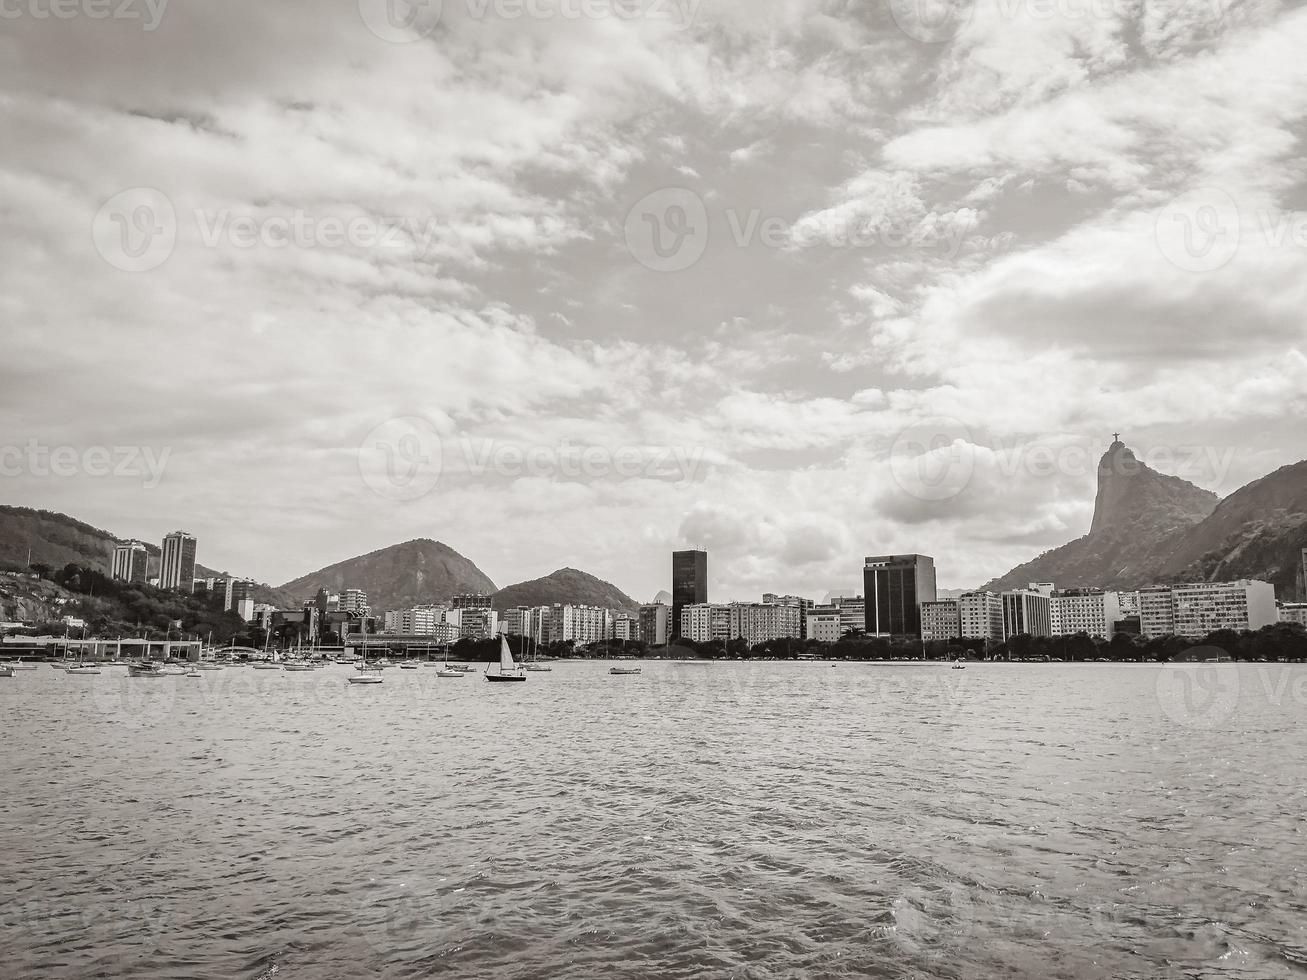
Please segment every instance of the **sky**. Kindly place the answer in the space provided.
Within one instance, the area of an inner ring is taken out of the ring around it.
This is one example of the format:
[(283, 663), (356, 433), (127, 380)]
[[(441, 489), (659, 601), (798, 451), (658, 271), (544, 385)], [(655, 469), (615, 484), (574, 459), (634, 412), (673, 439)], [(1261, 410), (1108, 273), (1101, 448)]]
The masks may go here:
[(178, 527), (197, 535), (199, 562), (275, 584), (336, 561), (420, 536), (441, 540), (475, 561), (500, 587), (571, 565), (645, 600), (669, 586), (672, 549), (706, 547), (712, 600), (857, 589), (863, 555), (918, 552), (935, 556), (941, 589), (971, 587), (1089, 530), (1097, 461), (1117, 431), (1143, 461), (1222, 494), (1307, 454), (1307, 178), (1302, 160), (1307, 99), (1307, 9), (1273, 0), (511, 0), (210, 0), (2, 0), (0, 17), (0, 501), (64, 512), (120, 535), (156, 540)]

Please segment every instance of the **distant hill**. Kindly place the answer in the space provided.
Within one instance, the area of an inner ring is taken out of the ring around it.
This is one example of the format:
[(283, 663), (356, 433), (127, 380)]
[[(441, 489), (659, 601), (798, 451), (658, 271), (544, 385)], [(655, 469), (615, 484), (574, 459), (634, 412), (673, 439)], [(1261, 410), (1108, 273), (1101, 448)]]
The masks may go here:
[(660, 604), (671, 605), (673, 598), (670, 592), (666, 590), (660, 590), (655, 596), (652, 601), (652, 604)]
[[(131, 536), (113, 534), (61, 513), (0, 504), (0, 568), (17, 571), (27, 570), (29, 549), (32, 562), (43, 563), (55, 569), (74, 563), (109, 573), (112, 568), (113, 543)], [(265, 585), (258, 585), (254, 591), (255, 601), (283, 605), (290, 599)], [(143, 542), (150, 557), (150, 575), (157, 574), (160, 556), (160, 545)], [(196, 577), (217, 577), (229, 574), (210, 569), (197, 563)]]
[(1202, 521), (1216, 508), (1218, 496), (1177, 477), (1159, 473), (1138, 460), (1127, 446), (1116, 440), (1100, 460), (1094, 517), (1089, 534), (1041, 555), (983, 586), (995, 590), (1019, 587), (1032, 582), (1052, 582), (1062, 587), (1136, 588), (1149, 582), (1177, 545), (1177, 535)]
[(1176, 478), (1157, 473), (1136, 460), (1128, 448), (1117, 441), (1100, 462), (1098, 495), (1090, 534), (1043, 555), (990, 582), (986, 588), (1010, 588), (1037, 581), (1053, 581), (1058, 587), (1089, 586), (1129, 589), (1167, 582), (1259, 579), (1273, 583), (1281, 600), (1307, 599), (1301, 577), (1301, 552), (1307, 545), (1307, 460), (1288, 465), (1251, 483), (1220, 501), (1212, 494)]
[(617, 610), (636, 611), (639, 607), (638, 603), (615, 586), (592, 575), (573, 568), (563, 568), (543, 577), (509, 586), (495, 593), (493, 597), (493, 604), (496, 609), (505, 609), (517, 606), (535, 606), (559, 603), (596, 606)]
[(288, 582), (280, 587), (281, 591), (303, 599), (311, 597), (322, 587), (333, 593), (346, 588), (357, 588), (366, 591), (374, 613), (400, 609), (449, 599), (454, 593), (471, 592), (495, 593), (497, 587), (473, 562), (443, 543), (424, 538), (412, 540), (340, 562)]
[(1161, 578), (1189, 581), (1221, 581), (1245, 578), (1272, 581), (1281, 600), (1304, 598), (1300, 590), (1301, 550), (1307, 547), (1307, 460), (1284, 467), (1243, 487), (1222, 501), (1207, 518), (1178, 536), (1158, 574)]

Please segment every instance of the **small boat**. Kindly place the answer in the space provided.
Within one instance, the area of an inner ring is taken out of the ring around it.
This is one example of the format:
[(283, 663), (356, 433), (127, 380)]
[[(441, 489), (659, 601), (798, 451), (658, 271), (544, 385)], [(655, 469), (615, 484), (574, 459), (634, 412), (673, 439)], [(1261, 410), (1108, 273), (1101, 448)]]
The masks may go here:
[(65, 673), (73, 675), (98, 675), (102, 672), (99, 667), (94, 665), (78, 664), (70, 665), (64, 668)]
[(129, 677), (143, 677), (156, 678), (166, 676), (165, 670), (160, 666), (150, 662), (129, 663), (128, 668)]
[(437, 677), (442, 678), (455, 679), (465, 676), (464, 670), (458, 665), (451, 667), (448, 662), (448, 646), (446, 646), (445, 653), (445, 658), (443, 664), (437, 664), (440, 668), (437, 672)]
[(210, 662), (198, 662), (194, 665), (194, 669), (198, 671), (214, 671), (223, 669), (223, 665), (221, 664)]
[(282, 664), (270, 661), (260, 661), (252, 664), (253, 669), (260, 670), (282, 670)]
[(374, 666), (378, 669), (390, 668), (394, 666), (393, 662), (385, 657), (375, 662)]
[(7, 664), (0, 664), (0, 677), (5, 677), (9, 678), (13, 677), (13, 668)]
[(637, 675), (642, 673), (641, 667), (612, 666), (609, 672), (612, 675)]
[(410, 661), (406, 661), (400, 664), (400, 669), (407, 670), (415, 670), (419, 669), (419, 664), (416, 662)]
[(960, 660), (956, 660), (951, 665), (951, 669), (958, 670), (965, 669), (965, 664)]
[(501, 650), (498, 673), (491, 673), (488, 668), (484, 674), (486, 680), (492, 682), (525, 682), (527, 678), (525, 673), (515, 663), (505, 637), (501, 635)]
[(13, 670), (38, 670), (38, 663), (19, 660), (20, 661), (10, 661), (3, 664)]
[(366, 685), (384, 683), (380, 667), (364, 661), (356, 667), (358, 674), (347, 678), (348, 683)]
[(312, 664), (300, 662), (287, 662), (281, 665), (284, 671), (312, 671), (316, 668)]

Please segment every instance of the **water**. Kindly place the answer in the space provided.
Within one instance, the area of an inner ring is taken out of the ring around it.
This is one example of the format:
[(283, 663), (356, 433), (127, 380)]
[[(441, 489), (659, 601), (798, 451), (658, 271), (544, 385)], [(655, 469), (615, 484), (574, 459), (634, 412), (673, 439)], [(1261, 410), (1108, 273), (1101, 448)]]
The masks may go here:
[(1275, 978), (1307, 975), (1304, 776), (1307, 667), (1160, 668), (1138, 665), (975, 665), (970, 667), (789, 664), (646, 665), (642, 677), (609, 677), (606, 664), (567, 663), (517, 686), (435, 678), (435, 670), (387, 671), (381, 687), (348, 686), (346, 667), (296, 675), (235, 668), (190, 678), (71, 677), (45, 667), (0, 681), (0, 736), (5, 747), (0, 819), (0, 975), (52, 977), (330, 978), (355, 976), (598, 977), (948, 977)]

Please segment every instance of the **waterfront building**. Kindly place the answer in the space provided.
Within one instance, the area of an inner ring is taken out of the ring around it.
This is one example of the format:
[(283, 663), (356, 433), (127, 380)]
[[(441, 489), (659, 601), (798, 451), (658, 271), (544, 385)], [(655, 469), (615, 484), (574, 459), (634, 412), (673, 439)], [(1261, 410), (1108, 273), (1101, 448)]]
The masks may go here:
[(522, 605), (513, 607), (499, 611), (503, 625), (503, 632), (508, 635), (525, 637), (530, 635), (531, 607)]
[(551, 609), (549, 637), (551, 643), (571, 641), (579, 645), (583, 645), (611, 639), (613, 635), (612, 616), (609, 610), (601, 607), (566, 604), (555, 604)]
[(801, 632), (801, 607), (792, 603), (758, 603), (734, 602), (729, 604), (729, 639), (741, 639), (751, 646), (755, 644), (784, 638), (799, 639)]
[(762, 596), (762, 603), (783, 607), (784, 611), (780, 613), (782, 631), (781, 636), (796, 638), (805, 637), (806, 613), (815, 606), (813, 600), (798, 596), (767, 593)]
[(841, 612), (839, 608), (832, 606), (815, 606), (806, 614), (805, 639), (826, 643), (835, 643), (844, 635)]
[(620, 613), (613, 617), (613, 639), (624, 641), (633, 641), (641, 639), (640, 628), (640, 622), (638, 618), (624, 613)]
[(730, 638), (731, 624), (730, 606), (725, 604), (695, 603), (684, 606), (680, 611), (680, 638), (700, 643), (723, 642)]
[(1139, 595), (1137, 591), (1117, 592), (1121, 619), (1138, 618), (1139, 614)]
[(116, 580), (137, 584), (143, 584), (147, 581), (148, 567), (148, 552), (144, 544), (135, 540), (116, 542), (113, 551), (111, 577)]
[(352, 613), (360, 619), (366, 618), (371, 612), (367, 593), (363, 590), (351, 588), (342, 590), (339, 596), (338, 607), (341, 611)]
[(176, 531), (166, 535), (163, 541), (159, 580), (159, 588), (177, 590), (190, 588), (194, 579), (196, 556), (196, 539), (185, 531)]
[(684, 606), (708, 603), (707, 576), (707, 552), (700, 550), (673, 551), (672, 560), (672, 625), (674, 636), (682, 635), (680, 631)]
[(961, 638), (966, 639), (982, 639), (987, 641), (1000, 642), (1004, 639), (1004, 627), (1003, 604), (1001, 596), (988, 590), (980, 590), (963, 594), (958, 600)]
[(1137, 592), (1137, 598), (1141, 635), (1151, 637), (1174, 634), (1175, 616), (1174, 597), (1170, 586), (1154, 586), (1141, 589)]
[(1002, 592), (1001, 596), (1003, 609), (1004, 639), (1023, 634), (1039, 637), (1048, 637), (1052, 635), (1051, 626), (1051, 600), (1049, 596), (1032, 589), (1019, 589)]
[(1123, 619), (1118, 593), (1094, 589), (1070, 589), (1051, 592), (1050, 621), (1053, 636), (1068, 636), (1083, 632), (1092, 637), (1109, 639), (1114, 635), (1117, 622)]
[(885, 636), (898, 635), (921, 636), (920, 603), (936, 600), (936, 573), (933, 557), (911, 554), (867, 557), (864, 561), (865, 629), (868, 634)]
[(1188, 584), (1173, 587), (1175, 615), (1174, 633), (1188, 638), (1199, 639), (1216, 630), (1256, 630), (1280, 621), (1273, 587), (1269, 582), (1242, 580), (1237, 582)]
[(865, 631), (866, 625), (866, 605), (863, 596), (850, 596), (848, 597), (832, 597), (830, 604), (839, 610), (841, 617), (841, 636), (856, 631)]
[(671, 635), (671, 607), (664, 603), (656, 602), (640, 606), (640, 633), (644, 641), (651, 646), (663, 646), (668, 643)]
[(921, 636), (924, 641), (960, 639), (962, 635), (960, 601), (956, 599), (946, 599), (925, 602), (921, 604)]
[(1283, 623), (1295, 623), (1302, 626), (1307, 627), (1307, 602), (1298, 603), (1284, 603), (1279, 606), (1279, 621)]

